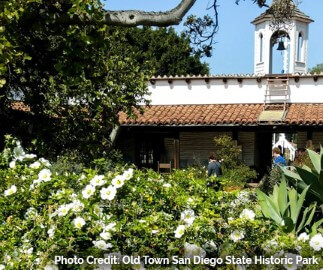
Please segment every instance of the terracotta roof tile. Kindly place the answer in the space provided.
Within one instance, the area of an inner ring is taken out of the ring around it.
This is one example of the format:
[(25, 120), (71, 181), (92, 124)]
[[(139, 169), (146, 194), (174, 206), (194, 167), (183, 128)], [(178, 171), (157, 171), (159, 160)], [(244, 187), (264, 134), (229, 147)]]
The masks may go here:
[[(119, 113), (120, 125), (152, 125), (156, 126), (181, 125), (258, 125), (258, 118), (263, 109), (263, 104), (215, 104), (213, 105), (159, 105), (146, 107), (143, 115), (138, 114), (137, 119), (128, 119), (125, 113)], [(323, 104), (290, 104), (283, 124), (290, 125), (323, 125)]]

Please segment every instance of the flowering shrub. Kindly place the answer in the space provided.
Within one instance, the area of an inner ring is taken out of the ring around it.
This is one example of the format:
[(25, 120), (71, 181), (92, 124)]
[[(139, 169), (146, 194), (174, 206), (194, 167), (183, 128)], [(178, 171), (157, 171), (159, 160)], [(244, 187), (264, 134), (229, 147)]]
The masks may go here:
[[(18, 142), (12, 140), (7, 145), (0, 158), (0, 269), (111, 269), (98, 265), (81, 265), (59, 266), (54, 265), (54, 256), (77, 257), (95, 256), (103, 258), (105, 254), (134, 255), (157, 257), (170, 257), (174, 255), (187, 258), (197, 255), (201, 257), (219, 257), (228, 255), (247, 256), (274, 254), (283, 250), (287, 253), (301, 253), (322, 256), (322, 235), (318, 233), (312, 236), (302, 234), (297, 238), (281, 232), (279, 228), (269, 220), (263, 220), (254, 191), (230, 192), (218, 191), (207, 187), (207, 179), (194, 169), (175, 171), (171, 176), (162, 176), (152, 171), (147, 172), (121, 167), (101, 174), (95, 170), (86, 168), (80, 174), (58, 170), (48, 161), (26, 153)], [(113, 266), (113, 269), (157, 269), (156, 265), (145, 265), (141, 262), (137, 265)], [(207, 269), (207, 266), (201, 265), (193, 269)], [(218, 266), (224, 269), (229, 266)]]

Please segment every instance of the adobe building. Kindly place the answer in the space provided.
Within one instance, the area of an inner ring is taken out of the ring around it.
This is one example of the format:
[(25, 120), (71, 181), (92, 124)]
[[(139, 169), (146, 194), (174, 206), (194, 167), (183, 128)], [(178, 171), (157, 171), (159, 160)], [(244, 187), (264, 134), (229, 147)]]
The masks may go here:
[[(316, 147), (323, 143), (323, 74), (308, 74), (308, 51), (309, 25), (314, 21), (297, 8), (288, 27), (284, 30), (274, 31), (271, 26), (271, 17), (266, 11), (251, 22), (255, 25), (254, 58), (254, 74), (248, 75), (236, 75), (153, 77), (148, 84), (150, 94), (151, 106), (144, 108), (144, 114), (138, 114), (137, 119), (130, 119), (121, 112), (119, 133), (116, 140), (116, 145), (123, 153), (126, 160), (135, 163), (139, 168), (144, 167), (156, 169), (158, 162), (166, 163), (171, 162), (174, 168), (183, 168), (193, 165), (206, 165), (210, 152), (215, 152), (215, 148), (213, 138), (222, 134), (230, 135), (242, 149), (241, 159), (262, 174), (271, 166), (272, 154), (272, 147), (279, 133), (284, 133), (286, 137), (297, 149), (310, 146)], [(282, 52), (281, 71), (277, 75), (274, 69), (275, 54), (278, 50)]]

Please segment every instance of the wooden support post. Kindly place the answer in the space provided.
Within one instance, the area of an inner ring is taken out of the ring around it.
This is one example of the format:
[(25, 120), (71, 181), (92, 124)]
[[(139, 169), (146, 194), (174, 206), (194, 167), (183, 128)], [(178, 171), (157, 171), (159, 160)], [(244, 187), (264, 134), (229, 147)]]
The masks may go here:
[(180, 150), (179, 139), (175, 138), (174, 139), (174, 169), (178, 169), (180, 164), (179, 165), (180, 161)]
[(238, 146), (238, 132), (237, 131), (233, 131), (232, 133), (232, 137), (233, 143), (236, 145), (234, 146)]
[(313, 133), (312, 131), (308, 131), (307, 134), (306, 148), (312, 148), (313, 144), (313, 140), (312, 142), (313, 137)]

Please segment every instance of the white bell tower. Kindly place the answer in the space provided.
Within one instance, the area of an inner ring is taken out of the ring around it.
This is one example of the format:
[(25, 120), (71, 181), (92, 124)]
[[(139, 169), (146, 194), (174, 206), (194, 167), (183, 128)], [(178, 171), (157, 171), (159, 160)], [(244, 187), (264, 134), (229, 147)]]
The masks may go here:
[(309, 24), (313, 22), (313, 20), (302, 12), (296, 7), (295, 8), (294, 13), (291, 19), (286, 26), (284, 30), (276, 30), (271, 27), (271, 22), (272, 18), (268, 11), (265, 12), (252, 21), (255, 26), (254, 57), (254, 74), (273, 74), (273, 56), (275, 52), (274, 44), (275, 45), (279, 44), (279, 46), (283, 55), (283, 60), (281, 64), (282, 70), (280, 73), (307, 73), (308, 67), (308, 48)]

